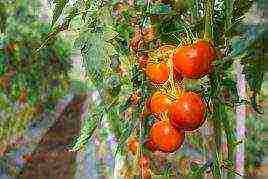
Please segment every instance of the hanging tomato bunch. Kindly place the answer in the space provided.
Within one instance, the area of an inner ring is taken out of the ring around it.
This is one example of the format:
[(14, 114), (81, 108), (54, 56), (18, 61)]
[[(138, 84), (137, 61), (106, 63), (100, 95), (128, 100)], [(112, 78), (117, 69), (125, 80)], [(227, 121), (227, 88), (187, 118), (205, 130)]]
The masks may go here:
[[(201, 95), (193, 91), (185, 91), (183, 78), (194, 79), (199, 79), (210, 73), (213, 67), (212, 63), (216, 55), (214, 48), (211, 42), (202, 39), (194, 42), (184, 43), (177, 47), (170, 45), (162, 45), (152, 52), (144, 53), (137, 57), (137, 63), (149, 82), (155, 89), (147, 100), (146, 105), (146, 110), (150, 112), (156, 120), (150, 129), (149, 134), (143, 144), (145, 148), (153, 152), (158, 151), (166, 153), (172, 153), (180, 149), (183, 144), (185, 137), (185, 132), (190, 132), (199, 128), (205, 122), (206, 105)], [(140, 46), (136, 46), (143, 43), (140, 33), (138, 37), (134, 35), (134, 39), (135, 43), (131, 43), (131, 47), (134, 53), (138, 53)], [(129, 139), (128, 147), (133, 154), (137, 154), (139, 144), (138, 140)], [(145, 176), (144, 172), (148, 171), (149, 165), (141, 165), (145, 167), (142, 173)], [(150, 41), (153, 39), (154, 29), (150, 29), (151, 31)], [(143, 161), (145, 160), (142, 156), (139, 161)], [(145, 157), (147, 161), (149, 157)], [(143, 163), (148, 163), (148, 162), (140, 162)]]
[[(209, 73), (212, 68), (212, 62), (215, 58), (215, 52), (213, 47), (208, 41), (200, 40), (194, 43), (183, 45), (176, 49), (174, 55), (171, 55), (157, 63), (150, 61), (146, 68), (146, 75), (153, 85), (157, 85), (161, 84), (164, 86), (158, 86), (158, 91), (152, 94), (149, 101), (149, 106), (151, 113), (159, 120), (153, 126), (150, 131), (149, 140), (154, 143), (157, 149), (166, 152), (173, 152), (179, 149), (183, 143), (184, 139), (184, 131), (191, 131), (195, 130), (203, 124), (205, 120), (205, 110), (206, 106), (200, 95), (194, 92), (181, 90), (183, 87), (181, 82), (179, 85), (174, 77), (174, 72), (188, 78), (200, 78)], [(168, 91), (163, 90), (166, 83), (171, 87), (166, 90)], [(163, 46), (161, 50), (163, 51)]]

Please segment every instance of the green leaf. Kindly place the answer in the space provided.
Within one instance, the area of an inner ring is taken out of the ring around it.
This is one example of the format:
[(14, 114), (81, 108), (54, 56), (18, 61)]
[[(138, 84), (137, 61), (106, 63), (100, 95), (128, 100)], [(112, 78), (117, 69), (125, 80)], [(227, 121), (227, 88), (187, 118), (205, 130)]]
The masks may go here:
[(233, 2), (233, 7), (234, 11), (233, 12), (233, 16), (234, 18), (238, 18), (242, 16), (247, 12), (248, 12), (248, 11), (254, 2), (255, 1), (257, 0), (232, 0)]
[(221, 169), (219, 161), (219, 153), (217, 152), (215, 152), (213, 156), (213, 160), (212, 167), (211, 167), (214, 178), (217, 179), (217, 178), (220, 179), (221, 175)]
[(154, 15), (167, 14), (171, 12), (171, 7), (170, 5), (160, 4), (153, 4), (155, 5), (151, 5), (149, 8), (149, 10), (148, 10), (151, 15)]
[(6, 26), (7, 18), (8, 18), (6, 10), (7, 10), (5, 4), (5, 3), (0, 2), (0, 32), (4, 33)]
[(260, 92), (262, 85), (264, 76), (264, 72), (263, 68), (265, 61), (264, 63), (264, 58), (260, 57), (260, 58), (253, 59), (249, 58), (247, 62), (246, 59), (243, 64), (244, 64), (243, 69), (243, 73), (245, 73), (246, 79), (249, 85), (251, 91), (254, 91), (258, 93)]
[(84, 3), (85, 8), (85, 12), (82, 13), (82, 20), (85, 22), (87, 14), (87, 10), (90, 8), (91, 4), (91, 0), (84, 0), (85, 2), (84, 1), (85, 5)]
[(102, 113), (101, 116), (93, 117), (93, 115), (90, 115), (88, 119), (86, 119), (82, 129), (79, 136), (76, 140), (74, 146), (73, 144), (72, 150), (76, 150), (75, 151), (79, 150), (85, 146), (89, 140), (93, 133), (97, 127), (98, 121), (98, 119), (102, 117)]
[(117, 109), (115, 108), (114, 108), (110, 110), (108, 114), (109, 123), (111, 126), (111, 128), (113, 132), (117, 139), (119, 139), (121, 135), (122, 128), (120, 120), (120, 116)]
[(89, 141), (94, 132), (97, 128), (100, 123), (101, 122), (104, 115), (105, 109), (105, 105), (102, 103), (98, 104), (100, 105), (95, 106), (93, 105), (90, 110), (85, 119), (82, 129), (81, 129), (79, 137), (76, 140), (72, 148), (72, 150), (76, 150), (75, 151), (82, 149)]
[(53, 16), (51, 25), (51, 29), (53, 27), (60, 16), (61, 15), (64, 8), (68, 2), (68, 0), (54, 0), (53, 2), (55, 6), (53, 12)]

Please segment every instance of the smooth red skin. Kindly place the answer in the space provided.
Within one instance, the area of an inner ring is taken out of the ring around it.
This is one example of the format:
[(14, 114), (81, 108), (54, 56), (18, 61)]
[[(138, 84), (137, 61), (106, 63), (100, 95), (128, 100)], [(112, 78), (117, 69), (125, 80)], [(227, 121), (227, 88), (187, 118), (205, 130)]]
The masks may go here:
[(149, 104), (151, 113), (153, 113), (157, 115), (159, 115), (159, 114), (164, 112), (168, 112), (172, 104), (172, 102), (165, 93), (159, 92), (155, 92), (151, 98), (150, 97), (150, 102)]
[(168, 79), (169, 75), (169, 69), (167, 64), (163, 62), (159, 62), (161, 63), (153, 64), (155, 63), (150, 63), (148, 64), (146, 69), (146, 73), (150, 81), (156, 84), (161, 84), (165, 83)]
[(205, 120), (205, 105), (202, 100), (201, 96), (193, 92), (187, 92), (182, 96), (181, 96), (177, 102), (172, 105), (171, 110), (171, 117), (170, 121), (173, 126), (177, 128), (181, 129), (185, 131), (192, 131), (196, 129), (200, 126), (202, 125)]
[(184, 77), (197, 79), (195, 78), (200, 78), (206, 75), (211, 71), (212, 67), (212, 63), (215, 58), (215, 51), (212, 45), (208, 42), (203, 40), (200, 40), (193, 44), (184, 45), (178, 48), (173, 57), (173, 64), (176, 70), (181, 73)]
[(150, 136), (152, 140), (156, 145), (159, 150), (163, 152), (170, 153), (171, 153), (179, 149), (183, 143), (185, 134), (184, 133), (182, 130), (174, 128), (169, 122), (170, 121), (160, 121), (156, 123), (155, 123), (151, 129), (150, 134)]
[(145, 148), (146, 148), (151, 151), (153, 151), (153, 152), (158, 150), (157, 145), (152, 141), (153, 140), (149, 138), (144, 144)]

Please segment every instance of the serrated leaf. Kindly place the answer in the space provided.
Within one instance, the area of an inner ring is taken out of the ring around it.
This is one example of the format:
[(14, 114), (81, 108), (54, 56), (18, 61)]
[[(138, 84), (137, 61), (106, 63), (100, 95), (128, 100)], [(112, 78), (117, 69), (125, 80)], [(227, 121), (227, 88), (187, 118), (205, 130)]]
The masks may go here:
[(53, 16), (51, 25), (51, 29), (53, 27), (62, 13), (62, 12), (64, 8), (68, 2), (68, 0), (54, 0), (53, 2), (55, 6), (53, 12)]
[(84, 124), (80, 134), (76, 141), (75, 142), (74, 147), (73, 145), (72, 150), (76, 151), (84, 147), (89, 140), (96, 128), (98, 123), (98, 120), (91, 115), (85, 122), (85, 124)]

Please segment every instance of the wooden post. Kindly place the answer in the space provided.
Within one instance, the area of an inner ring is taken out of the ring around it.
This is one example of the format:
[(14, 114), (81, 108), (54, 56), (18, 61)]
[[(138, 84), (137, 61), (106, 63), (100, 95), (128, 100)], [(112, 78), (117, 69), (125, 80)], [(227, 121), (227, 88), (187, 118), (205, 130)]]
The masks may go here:
[[(245, 138), (245, 124), (246, 112), (246, 108), (245, 104), (242, 104), (236, 107), (236, 132), (237, 140), (244, 140)], [(235, 71), (236, 75), (237, 83), (237, 89), (239, 97), (240, 100), (245, 99), (246, 99), (246, 84), (245, 75), (241, 72), (243, 72), (243, 67), (239, 61), (235, 61), (234, 64)], [(244, 158), (245, 152), (245, 146), (244, 142), (237, 147), (236, 158), (236, 170), (242, 175), (244, 175), (244, 170), (245, 156)], [(239, 176), (235, 177), (238, 179), (242, 179), (244, 177)]]

